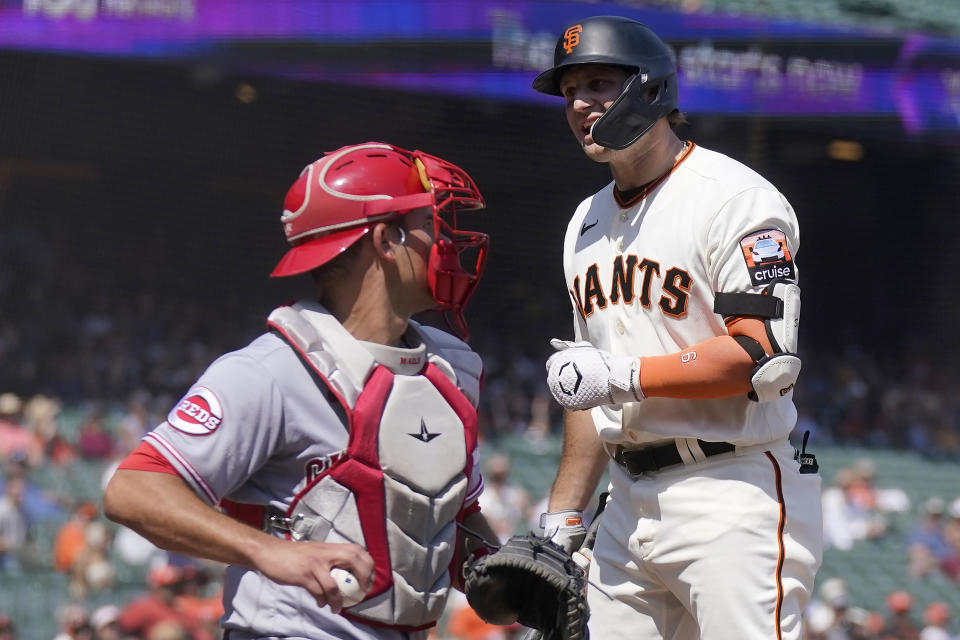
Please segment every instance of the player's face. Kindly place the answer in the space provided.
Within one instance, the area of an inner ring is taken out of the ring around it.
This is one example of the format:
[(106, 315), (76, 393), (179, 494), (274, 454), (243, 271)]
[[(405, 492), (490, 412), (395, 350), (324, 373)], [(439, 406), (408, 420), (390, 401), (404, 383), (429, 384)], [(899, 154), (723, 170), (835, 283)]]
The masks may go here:
[(608, 161), (608, 157), (613, 151), (594, 142), (589, 132), (594, 122), (599, 119), (618, 97), (625, 81), (628, 77), (627, 71), (616, 67), (601, 65), (588, 64), (575, 66), (563, 72), (560, 82), (560, 89), (566, 101), (566, 117), (572, 132), (590, 158), (598, 162)]
[(406, 238), (403, 244), (396, 249), (398, 275), (404, 284), (404, 290), (412, 313), (433, 308), (436, 304), (430, 291), (427, 276), (430, 251), (434, 241), (434, 227), (432, 207), (422, 207), (405, 214), (399, 222), (405, 232)]

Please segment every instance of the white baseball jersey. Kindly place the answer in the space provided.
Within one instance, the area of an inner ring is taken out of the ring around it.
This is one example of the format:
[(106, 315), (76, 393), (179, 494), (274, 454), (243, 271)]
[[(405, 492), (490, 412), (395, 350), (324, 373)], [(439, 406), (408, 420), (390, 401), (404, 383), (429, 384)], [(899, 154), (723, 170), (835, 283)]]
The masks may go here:
[[(774, 277), (797, 278), (793, 255), (800, 247), (795, 213), (784, 197), (766, 180), (743, 165), (719, 153), (694, 146), (666, 180), (638, 202), (623, 209), (614, 198), (613, 182), (579, 205), (570, 222), (564, 240), (565, 279), (574, 305), (575, 336), (615, 355), (654, 356), (678, 352), (705, 340), (727, 334), (722, 316), (713, 313), (714, 292), (758, 292)], [(690, 437), (748, 445), (786, 438), (797, 420), (791, 392), (775, 403), (755, 403), (745, 396), (704, 400), (657, 398), (624, 405), (623, 411), (607, 406), (591, 410), (602, 440), (614, 443), (635, 444), (678, 437)], [(771, 260), (761, 261), (752, 251), (761, 238), (777, 244)]]
[[(742, 396), (710, 400), (658, 398), (591, 410), (600, 438), (630, 448), (682, 438), (735, 443), (736, 453), (696, 459), (635, 477), (611, 462), (610, 496), (601, 520), (589, 574), (590, 635), (605, 640), (690, 640), (728, 638), (759, 640), (799, 640), (802, 636), (801, 620), (821, 558), (820, 477), (802, 472), (787, 438), (796, 421), (791, 392), (776, 401), (759, 403)], [(654, 356), (682, 352), (703, 341), (728, 334), (722, 317), (712, 311), (716, 292), (758, 292), (774, 278), (797, 279), (793, 256), (799, 245), (797, 218), (788, 202), (770, 183), (745, 166), (721, 154), (691, 145), (671, 174), (634, 203), (618, 204), (612, 183), (580, 204), (565, 235), (564, 269), (574, 308), (576, 338), (619, 356)]]
[[(276, 334), (266, 333), (241, 350), (224, 355), (213, 363), (161, 424), (145, 437), (201, 497), (213, 506), (228, 498), (231, 502), (269, 506), (283, 514), (310, 480), (320, 477), (346, 452), (349, 434), (338, 401), (330, 395), (331, 389), (343, 397), (356, 392), (349, 382), (366, 366), (343, 358), (360, 347), (367, 357), (389, 370), (397, 389), (413, 387), (428, 361), (451, 376), (459, 368), (428, 347), (437, 342), (426, 338), (427, 328), (412, 323), (405, 338), (414, 348), (395, 348), (355, 341), (341, 328), (320, 352), (308, 354), (329, 372), (331, 387), (318, 383), (288, 343)], [(233, 565), (226, 572), (223, 626), (231, 630), (231, 638), (280, 637), (326, 639), (385, 640), (426, 637), (427, 631), (408, 633), (378, 626), (370, 626), (318, 606), (309, 592), (299, 587), (275, 584), (258, 572)], [(434, 468), (422, 462), (436, 457), (433, 451), (450, 451), (446, 441), (460, 437), (461, 464), (470, 469), (462, 499), (464, 508), (474, 502), (483, 490), (474, 438), (472, 451), (463, 447), (463, 425), (457, 435), (446, 423), (446, 408), (431, 405), (438, 396), (423, 391), (416, 394), (417, 410), (401, 412), (401, 419), (381, 426), (380, 442), (398, 455), (383, 461), (384, 472), (406, 477), (421, 468), (420, 480)], [(317, 318), (327, 315), (319, 304), (303, 301), (296, 306)], [(390, 574), (390, 568), (378, 566), (378, 580)], [(476, 388), (466, 394), (474, 405)], [(475, 380), (467, 380), (465, 387), (475, 387)], [(407, 455), (416, 444), (416, 456)]]

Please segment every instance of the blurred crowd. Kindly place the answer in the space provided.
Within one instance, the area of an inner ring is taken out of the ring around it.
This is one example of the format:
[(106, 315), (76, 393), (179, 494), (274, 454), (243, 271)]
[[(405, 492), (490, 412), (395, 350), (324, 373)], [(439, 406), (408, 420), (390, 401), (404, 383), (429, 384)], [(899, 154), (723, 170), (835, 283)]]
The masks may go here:
[[(217, 622), (222, 612), (220, 576), (222, 567), (162, 551), (136, 533), (107, 521), (100, 512), (99, 493), (125, 453), (132, 448), (149, 425), (143, 407), (133, 402), (121, 418), (112, 422), (96, 410), (85, 417), (72, 437), (61, 433), (56, 427), (62, 406), (56, 401), (41, 395), (24, 402), (11, 393), (0, 394), (0, 543), (0, 640), (39, 638), (35, 629), (18, 624), (27, 617), (24, 605), (44, 607), (58, 629), (54, 640), (208, 640), (219, 637)], [(50, 487), (42, 480), (53, 470), (82, 464), (94, 472), (95, 487)], [(46, 601), (38, 604), (19, 598), (17, 608), (7, 605), (16, 593), (30, 587), (33, 579), (46, 573), (61, 577), (62, 593), (39, 594)], [(139, 581), (135, 590), (117, 591), (124, 568), (127, 578)], [(36, 535), (42, 529), (52, 534), (45, 538)]]
[[(37, 392), (70, 408), (83, 407), (96, 423), (98, 413), (125, 411), (125, 405), (139, 404), (149, 413), (162, 416), (215, 357), (244, 345), (263, 330), (266, 313), (272, 303), (264, 302), (262, 308), (237, 296), (218, 296), (215, 314), (204, 300), (174, 292), (136, 293), (122, 305), (113, 304), (111, 291), (92, 290), (87, 279), (64, 285), (64, 296), (44, 297), (45, 316), (57, 322), (41, 322), (31, 315), (31, 305), (0, 305), (0, 390), (19, 394), (27, 403)], [(949, 460), (960, 454), (960, 396), (951, 392), (960, 382), (960, 369), (938, 366), (943, 357), (938, 345), (920, 342), (896, 348), (848, 345), (843, 352), (800, 348), (804, 369), (794, 397), (800, 413), (799, 431), (811, 430), (813, 442), (910, 450)], [(561, 429), (560, 409), (550, 398), (545, 382), (544, 363), (550, 352), (548, 337), (570, 337), (569, 309), (551, 293), (518, 286), (503, 290), (504, 304), (518, 306), (513, 330), (501, 332), (498, 315), (483, 308), (484, 300), (477, 300), (471, 323), (475, 334), (471, 344), (485, 359), (485, 383), (480, 410), (482, 432), (489, 440), (512, 434), (555, 435)], [(56, 447), (56, 430), (49, 424), (28, 426), (44, 447)], [(14, 299), (11, 287), (0, 275), (0, 302)]]
[[(61, 639), (78, 638), (205, 639), (215, 637), (219, 603), (218, 568), (166, 556), (138, 535), (103, 519), (96, 496), (42, 482), (52, 472), (78, 465), (95, 468), (105, 481), (121, 458), (134, 448), (144, 433), (162, 420), (181, 394), (216, 356), (246, 343), (260, 330), (257, 318), (224, 324), (221, 315), (205, 313), (203, 305), (180, 298), (175, 307), (162, 297), (145, 294), (116, 311), (102, 298), (87, 306), (67, 295), (51, 311), (73, 335), (52, 327), (24, 335), (31, 324), (24, 308), (0, 310), (0, 590), (10, 587), (3, 577), (48, 571), (63, 577), (65, 594), (55, 615)], [(803, 353), (804, 369), (795, 397), (800, 416), (795, 435), (811, 431), (811, 444), (911, 451), (933, 460), (955, 460), (960, 451), (960, 396), (951, 392), (958, 384), (956, 371), (935, 367), (936, 355), (918, 347), (888, 352), (852, 349), (842, 354)], [(511, 457), (498, 449), (501, 442), (518, 438), (531, 444), (557, 442), (563, 416), (546, 389), (543, 365), (550, 349), (540, 332), (567, 325), (567, 317), (530, 316), (524, 325), (538, 336), (498, 333), (488, 321), (473, 322), (475, 347), (485, 358), (485, 380), (480, 409), (481, 436), (485, 449), (485, 493), (480, 500), (501, 538), (534, 528), (546, 495), (518, 482), (512, 474)], [(844, 552), (866, 541), (898, 536), (906, 540), (901, 560), (912, 579), (939, 576), (960, 584), (960, 488), (913, 505), (902, 488), (877, 486), (875, 466), (865, 457), (823, 479), (825, 547)], [(889, 612), (869, 611), (848, 602), (838, 609), (839, 598), (827, 585), (810, 610), (810, 640), (917, 638), (936, 640), (951, 637), (933, 629), (951, 626), (948, 603), (932, 603), (919, 612), (900, 595), (888, 599)], [(455, 594), (435, 640), (505, 640), (519, 636), (520, 629), (489, 626), (476, 618), (460, 594)], [(0, 602), (0, 640), (36, 638), (16, 627), (18, 613)], [(891, 631), (893, 608), (898, 609), (897, 625), (909, 617), (917, 632)], [(912, 531), (895, 530), (891, 521), (915, 520)], [(132, 579), (139, 590), (117, 590)], [(36, 536), (43, 529), (54, 531), (53, 536)]]
[[(66, 592), (54, 614), (59, 631), (56, 640), (89, 639), (209, 640), (218, 636), (216, 621), (222, 613), (220, 575), (221, 567), (162, 552), (140, 536), (103, 519), (96, 499), (83, 499), (63, 491), (50, 491), (33, 479), (53, 467), (91, 463), (102, 487), (120, 460), (159, 417), (143, 398), (128, 402), (119, 413), (88, 412), (69, 436), (56, 429), (63, 406), (48, 397), (21, 398), (9, 393), (0, 395), (0, 432), (15, 436), (0, 438), (3, 474), (0, 480), (0, 577), (24, 577), (39, 570), (62, 575)], [(903, 541), (900, 557), (890, 558), (891, 565), (904, 565), (911, 580), (938, 576), (960, 586), (960, 495), (931, 496), (916, 506), (901, 487), (879, 485), (874, 460), (864, 456), (824, 477), (823, 504), (825, 548), (845, 552), (864, 542), (894, 537)], [(807, 613), (807, 640), (952, 640), (951, 604), (939, 600), (918, 605), (908, 589), (891, 590), (880, 610), (853, 601), (843, 578), (829, 578), (821, 583)], [(516, 459), (497, 449), (495, 439), (488, 444), (484, 464), (485, 489), (480, 503), (501, 539), (536, 528), (537, 517), (545, 506), (545, 497), (520, 484), (514, 475)], [(523, 628), (490, 625), (477, 618), (460, 593), (456, 593), (432, 640), (510, 640), (521, 636)], [(27, 639), (37, 637), (17, 630), (17, 611), (0, 609), (0, 640)], [(122, 568), (139, 567), (140, 590), (116, 592)], [(43, 524), (56, 526), (48, 548), (31, 548), (31, 529)], [(550, 427), (543, 432), (526, 432), (523, 438), (549, 438)], [(543, 422), (550, 421), (544, 408)]]
[(844, 353), (803, 354), (803, 370), (795, 396), (800, 414), (798, 429), (811, 429), (819, 442), (915, 451), (932, 459), (955, 460), (960, 452), (960, 397), (952, 391), (960, 381), (960, 368), (940, 365), (949, 352), (945, 346), (913, 340), (894, 348), (880, 347), (869, 350), (849, 346)]
[[(82, 600), (71, 600), (55, 608), (49, 614), (55, 619), (56, 631), (53, 640), (213, 640), (221, 636), (217, 621), (223, 612), (219, 590), (212, 593), (209, 586), (218, 582), (210, 580), (208, 571), (189, 565), (158, 564), (148, 571), (142, 594), (114, 604), (109, 603), (91, 607), (84, 604)], [(39, 637), (35, 629), (25, 628), (17, 621), (15, 612), (0, 614), (0, 640), (25, 640)]]
[(807, 622), (806, 626), (807, 640), (955, 640), (956, 636), (949, 632), (952, 613), (951, 608), (947, 603), (940, 601), (931, 602), (921, 609), (916, 606), (914, 597), (907, 591), (897, 589), (886, 596), (883, 609), (872, 611), (853, 604), (850, 599), (846, 582), (841, 578), (831, 578), (822, 582), (806, 613)]

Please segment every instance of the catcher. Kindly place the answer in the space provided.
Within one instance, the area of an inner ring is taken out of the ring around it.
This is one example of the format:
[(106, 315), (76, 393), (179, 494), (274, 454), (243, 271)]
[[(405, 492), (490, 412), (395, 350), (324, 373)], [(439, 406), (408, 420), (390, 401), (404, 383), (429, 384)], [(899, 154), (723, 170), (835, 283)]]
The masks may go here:
[(381, 143), (367, 143), (334, 150), (306, 167), (287, 194), (281, 223), (292, 247), (273, 271), (275, 277), (310, 273), (315, 289), (303, 300), (270, 313), (267, 331), (248, 346), (219, 358), (123, 463), (106, 488), (104, 507), (108, 517), (131, 527), (161, 547), (227, 563), (222, 624), (229, 640), (275, 639), (423, 640), (442, 613), (451, 586), (457, 586), (464, 555), (485, 553), (485, 546), (459, 532), (459, 522), (491, 540), (497, 539), (476, 504), (483, 487), (477, 459), (477, 406), (481, 358), (455, 335), (414, 322), (410, 315), (433, 308), (448, 314), (452, 328), (466, 335), (463, 308), (481, 277), (488, 237), (457, 227), (457, 212), (481, 208), (484, 202), (472, 179), (460, 168), (438, 157)]

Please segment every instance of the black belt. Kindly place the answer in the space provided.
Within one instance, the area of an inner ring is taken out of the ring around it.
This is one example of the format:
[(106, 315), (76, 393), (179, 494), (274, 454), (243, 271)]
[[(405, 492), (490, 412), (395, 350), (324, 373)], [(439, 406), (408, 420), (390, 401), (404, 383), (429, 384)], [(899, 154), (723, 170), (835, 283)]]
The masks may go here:
[[(647, 447), (640, 449), (628, 449), (619, 444), (616, 448), (613, 457), (614, 461), (632, 475), (637, 475), (647, 472), (655, 471), (672, 466), (682, 464), (683, 460), (675, 442), (666, 444)], [(736, 446), (727, 442), (709, 442), (701, 440), (696, 440), (705, 456), (709, 457), (734, 451)]]

